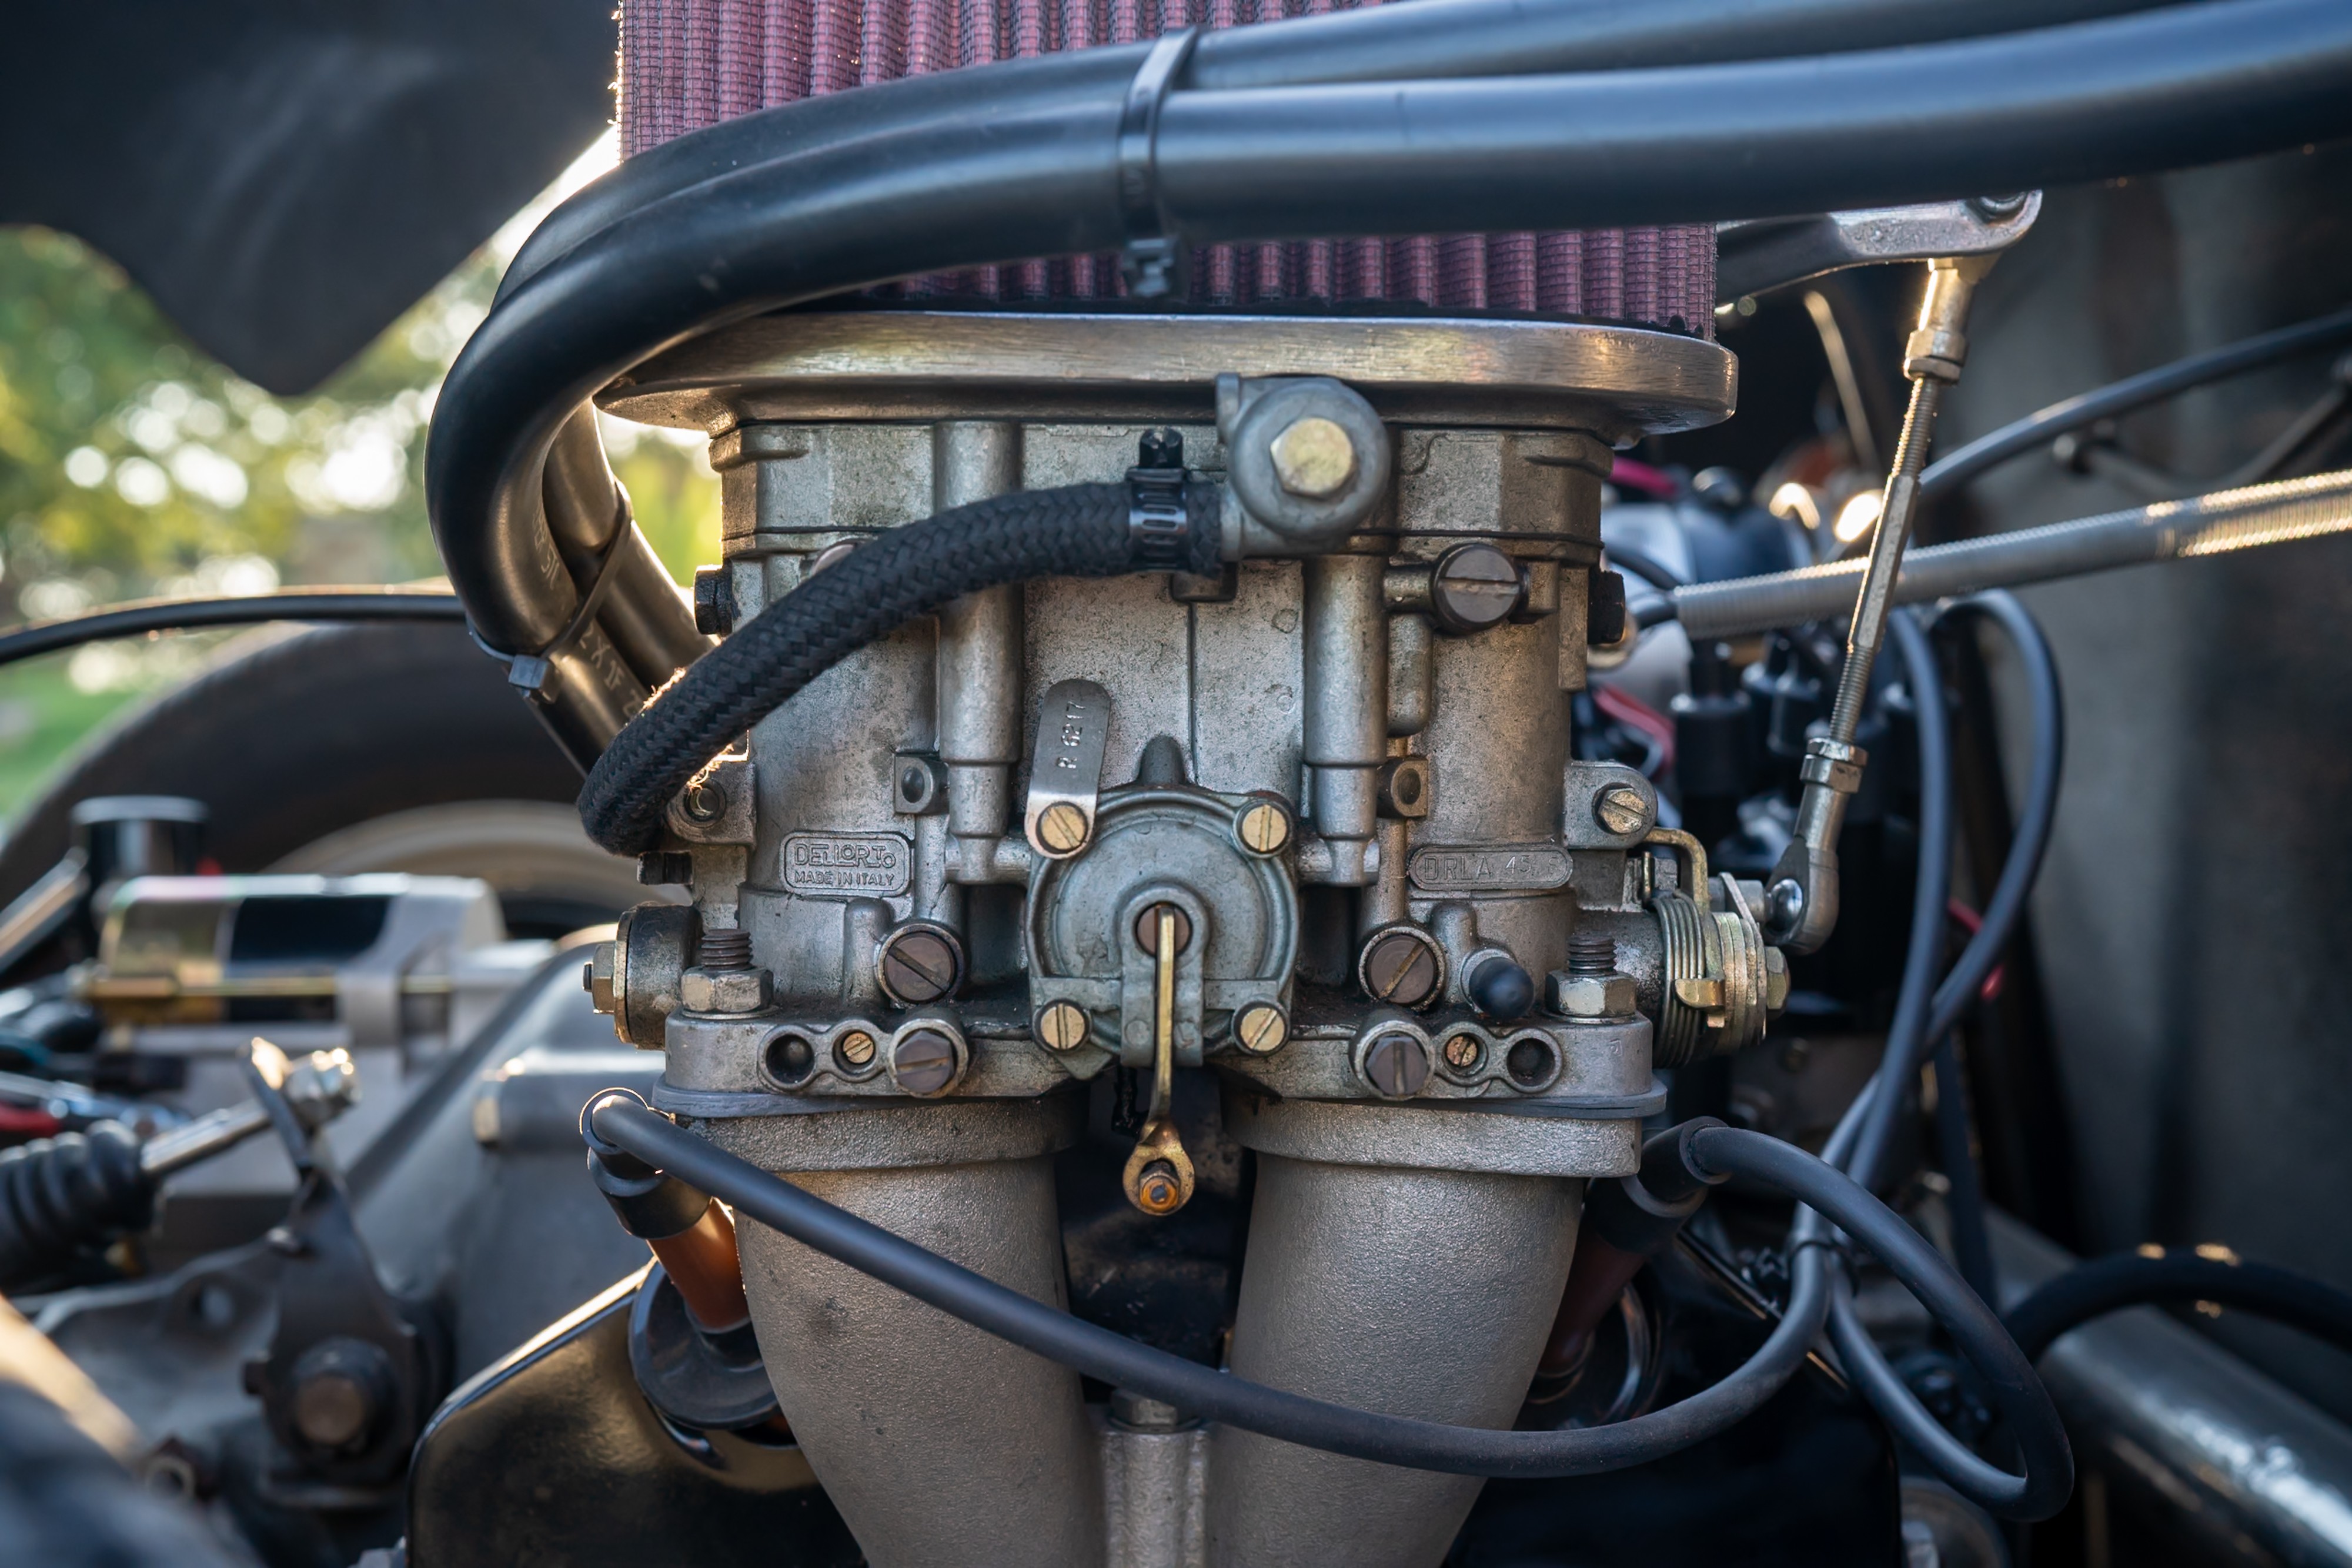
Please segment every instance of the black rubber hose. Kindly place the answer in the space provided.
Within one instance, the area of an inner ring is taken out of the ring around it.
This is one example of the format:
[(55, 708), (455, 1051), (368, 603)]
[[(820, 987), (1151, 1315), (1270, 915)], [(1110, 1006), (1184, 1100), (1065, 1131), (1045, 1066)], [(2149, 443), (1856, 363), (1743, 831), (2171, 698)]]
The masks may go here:
[[(658, 844), (667, 803), (716, 755), (843, 657), (956, 597), (991, 586), (1045, 576), (1101, 577), (1138, 569), (1128, 485), (1090, 484), (993, 497), (882, 533), (775, 601), (690, 667), (624, 727), (592, 768), (578, 801), (582, 821), (591, 839), (614, 853), (640, 853)], [(1187, 484), (1189, 570), (1206, 574), (1218, 569), (1220, 488), (1197, 481)]]
[(1948, 1436), (1886, 1364), (1852, 1309), (1850, 1285), (1841, 1270), (1832, 1281), (1832, 1338), (1851, 1375), (1875, 1406), (1958, 1490), (2002, 1517), (2034, 1521), (2054, 1515), (2071, 1494), (2074, 1471), (2066, 1429), (2032, 1365), (1995, 1314), (1923, 1236), (1843, 1174), (1791, 1145), (1752, 1132), (1725, 1127), (1697, 1133), (1691, 1143), (1699, 1160), (1717, 1173), (1746, 1175), (1769, 1183), (1833, 1222), (1874, 1254), (1926, 1306), (1981, 1379), (2019, 1448), (2024, 1474), (2010, 1475), (1979, 1459)]
[(0, 1150), (0, 1290), (20, 1289), (67, 1266), (77, 1253), (120, 1232), (146, 1226), (152, 1214), (155, 1186), (140, 1166), (140, 1140), (118, 1123), (100, 1121), (80, 1133), (67, 1133)]
[(2060, 436), (2137, 410), (2205, 384), (2352, 340), (2352, 309), (2346, 309), (2194, 355), (2054, 403), (1994, 431), (1937, 459), (1921, 474), (1922, 501), (1944, 498), (1988, 470), (2017, 455), (2044, 447)]
[(1976, 1143), (1976, 1120), (1955, 1037), (1948, 1033), (1940, 1037), (1930, 1057), (1936, 1089), (1934, 1124), (1940, 1165), (1949, 1187), (1945, 1198), (1950, 1219), (1952, 1253), (1959, 1273), (1979, 1297), (1988, 1301), (1999, 1301), (1998, 1278), (1992, 1252), (1988, 1207)]
[(464, 622), (466, 608), (454, 594), (403, 591), (291, 590), (266, 594), (209, 599), (138, 601), (73, 617), (37, 623), (0, 635), (0, 666), (93, 642), (144, 635), (163, 631), (283, 622)]
[[(1806, 1248), (1792, 1260), (1790, 1298), (1780, 1323), (1749, 1360), (1725, 1380), (1674, 1406), (1617, 1425), (1559, 1432), (1511, 1432), (1456, 1427), (1358, 1410), (1259, 1385), (1142, 1344), (1018, 1292), (856, 1217), (682, 1130), (626, 1091), (611, 1091), (592, 1103), (583, 1122), (592, 1147), (630, 1154), (729, 1203), (736, 1211), (1002, 1339), (1111, 1385), (1173, 1405), (1187, 1413), (1313, 1448), (1409, 1468), (1466, 1475), (1541, 1477), (1599, 1473), (1647, 1462), (1724, 1430), (1757, 1409), (1802, 1364), (1822, 1324), (1830, 1290), (1820, 1248)], [(1758, 1151), (1767, 1145), (1816, 1168), (1825, 1179), (1809, 1185), (1862, 1235), (1912, 1234), (1885, 1207), (1801, 1151), (1758, 1135), (1734, 1132), (1731, 1142), (1709, 1145), (1709, 1165), (1777, 1184), (1787, 1161)], [(1949, 1266), (1913, 1250), (1899, 1266), (1915, 1273)]]
[(2268, 1265), (2207, 1258), (2187, 1251), (2166, 1251), (2156, 1257), (2128, 1252), (2085, 1262), (2047, 1281), (2010, 1309), (2004, 1321), (2026, 1356), (2036, 1361), (2056, 1339), (2077, 1326), (2110, 1312), (2151, 1302), (2208, 1301), (2297, 1329), (2352, 1354), (2352, 1294), (2291, 1270)]
[[(1409, 6), (1381, 6), (1212, 31), (1201, 37), (1178, 85), (1187, 90), (1227, 90), (1354, 81), (1453, 78), (1684, 66), (1883, 48), (1992, 35), (2150, 9), (2166, 0), (1614, 0), (1575, 5), (1528, 6), (1524, 0), (1420, 0)], [(913, 114), (969, 114), (1018, 99), (1034, 106), (1045, 97), (1124, 90), (1151, 46), (1144, 41), (929, 75), (893, 106), (864, 91), (839, 93), (793, 106), (803, 137), (873, 130)], [(589, 236), (651, 201), (774, 155), (778, 138), (755, 113), (639, 152), (563, 204), (527, 240), (500, 284), (499, 298)]]
[[(1801, 60), (1525, 78), (1173, 94), (1160, 118), (1157, 162), (1163, 204), (1177, 229), (1195, 243), (1712, 218), (1917, 199), (2141, 171), (2294, 144), (2352, 129), (2352, 13), (2328, 0), (2224, 0), (1985, 40)], [(899, 119), (903, 87), (866, 88), (874, 120), (856, 134), (800, 136), (803, 105), (757, 117), (793, 152), (652, 202), (586, 237), (509, 294), (458, 360), (437, 402), (426, 489), (444, 558), (483, 635), (499, 647), (524, 647), (511, 626), (542, 585), (514, 576), (502, 532), (540, 525), (527, 501), (555, 428), (583, 402), (651, 351), (724, 321), (910, 274), (1118, 247), (1118, 95), (1039, 107), (1010, 98), (985, 118)]]

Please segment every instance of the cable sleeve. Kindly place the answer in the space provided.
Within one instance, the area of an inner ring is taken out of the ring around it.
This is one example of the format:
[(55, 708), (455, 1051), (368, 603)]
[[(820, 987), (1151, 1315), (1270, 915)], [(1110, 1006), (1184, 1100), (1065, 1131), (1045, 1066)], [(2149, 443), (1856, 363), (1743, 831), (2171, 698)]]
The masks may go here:
[(2317, 1280), (2275, 1266), (2167, 1250), (2158, 1257), (2128, 1252), (2085, 1262), (2046, 1282), (2011, 1307), (2004, 1320), (2023, 1354), (2036, 1361), (2063, 1333), (2106, 1313), (2152, 1302), (2208, 1301), (2292, 1327), (2352, 1353), (2352, 1295)]
[(593, 1102), (586, 1121), (595, 1141), (635, 1155), (729, 1203), (736, 1211), (1014, 1344), (1106, 1382), (1175, 1406), (1186, 1413), (1321, 1450), (1408, 1468), (1487, 1477), (1547, 1477), (1601, 1473), (1657, 1458), (1727, 1428), (1768, 1401), (1802, 1364), (1823, 1322), (1829, 1301), (1828, 1273), (1818, 1249), (1807, 1249), (1792, 1261), (1790, 1299), (1779, 1324), (1750, 1359), (1722, 1382), (1668, 1408), (1612, 1426), (1557, 1432), (1511, 1432), (1463, 1427), (1353, 1409), (1253, 1383), (1148, 1346), (1025, 1296), (844, 1211), (673, 1124), (623, 1090)]
[[(775, 601), (688, 669), (624, 727), (591, 768), (578, 802), (582, 821), (592, 840), (616, 854), (640, 853), (658, 845), (668, 802), (711, 758), (842, 658), (953, 599), (989, 587), (1043, 576), (1101, 577), (1134, 570), (1129, 488), (1125, 485), (1090, 484), (992, 497), (883, 533)], [(1217, 486), (1195, 481), (1187, 485), (1189, 570), (1216, 570), (1220, 541)]]

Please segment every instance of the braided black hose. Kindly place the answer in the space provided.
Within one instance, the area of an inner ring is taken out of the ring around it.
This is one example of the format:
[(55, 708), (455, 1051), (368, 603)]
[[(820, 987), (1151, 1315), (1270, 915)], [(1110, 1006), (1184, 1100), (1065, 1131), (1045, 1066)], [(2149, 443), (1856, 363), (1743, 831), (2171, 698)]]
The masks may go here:
[[(1125, 484), (1086, 484), (984, 499), (882, 534), (771, 605), (654, 697), (617, 735), (589, 772), (578, 803), (582, 821), (591, 839), (614, 854), (640, 853), (658, 844), (667, 804), (713, 757), (841, 659), (919, 616), (976, 590), (1043, 576), (1097, 577), (1122, 574), (1141, 565), (1130, 525), (1131, 488)], [(1214, 571), (1219, 557), (1218, 487), (1193, 481), (1185, 486), (1187, 571)]]
[(61, 1268), (79, 1249), (121, 1231), (143, 1228), (151, 1218), (155, 1186), (140, 1166), (140, 1140), (120, 1124), (100, 1121), (81, 1133), (68, 1133), (0, 1151), (0, 1289), (18, 1288)]

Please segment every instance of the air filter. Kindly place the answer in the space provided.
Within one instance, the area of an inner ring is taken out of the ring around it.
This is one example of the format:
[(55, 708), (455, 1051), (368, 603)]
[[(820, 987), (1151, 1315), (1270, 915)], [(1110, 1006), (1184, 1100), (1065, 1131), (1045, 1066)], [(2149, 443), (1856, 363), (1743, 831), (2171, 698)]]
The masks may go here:
[[(811, 97), (964, 66), (1147, 38), (1192, 24), (1219, 28), (1380, 3), (1373, 0), (623, 0), (619, 116), (623, 150), (629, 155), (719, 120)], [(1702, 337), (1712, 336), (1715, 237), (1706, 225), (1537, 234), (1476, 235), (1206, 247), (1195, 252), (1191, 302), (1196, 306), (1269, 309), (1382, 308), (1382, 312), (1565, 316), (1629, 322)], [(983, 306), (1116, 299), (1125, 293), (1115, 256), (1084, 255), (917, 278), (881, 292), (894, 298)]]

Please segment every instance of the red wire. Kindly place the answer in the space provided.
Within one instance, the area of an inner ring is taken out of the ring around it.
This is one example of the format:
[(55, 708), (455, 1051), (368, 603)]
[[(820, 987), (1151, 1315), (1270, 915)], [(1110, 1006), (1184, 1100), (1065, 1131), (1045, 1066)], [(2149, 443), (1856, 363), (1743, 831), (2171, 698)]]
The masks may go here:
[(1671, 767), (1675, 758), (1675, 727), (1672, 719), (1619, 688), (1596, 683), (1591, 689), (1595, 706), (1611, 718), (1650, 736), (1661, 748), (1659, 770)]
[[(1972, 936), (1982, 928), (1982, 917), (1979, 913), (1955, 897), (1948, 901), (1948, 914)], [(1987, 1003), (1996, 999), (2000, 991), (2005, 976), (2005, 964), (1996, 964), (1987, 974), (1980, 987), (1980, 998)]]
[(1671, 500), (1680, 493), (1680, 486), (1673, 476), (1654, 466), (1619, 455), (1614, 461), (1610, 481), (1623, 488), (1637, 491), (1658, 499)]

